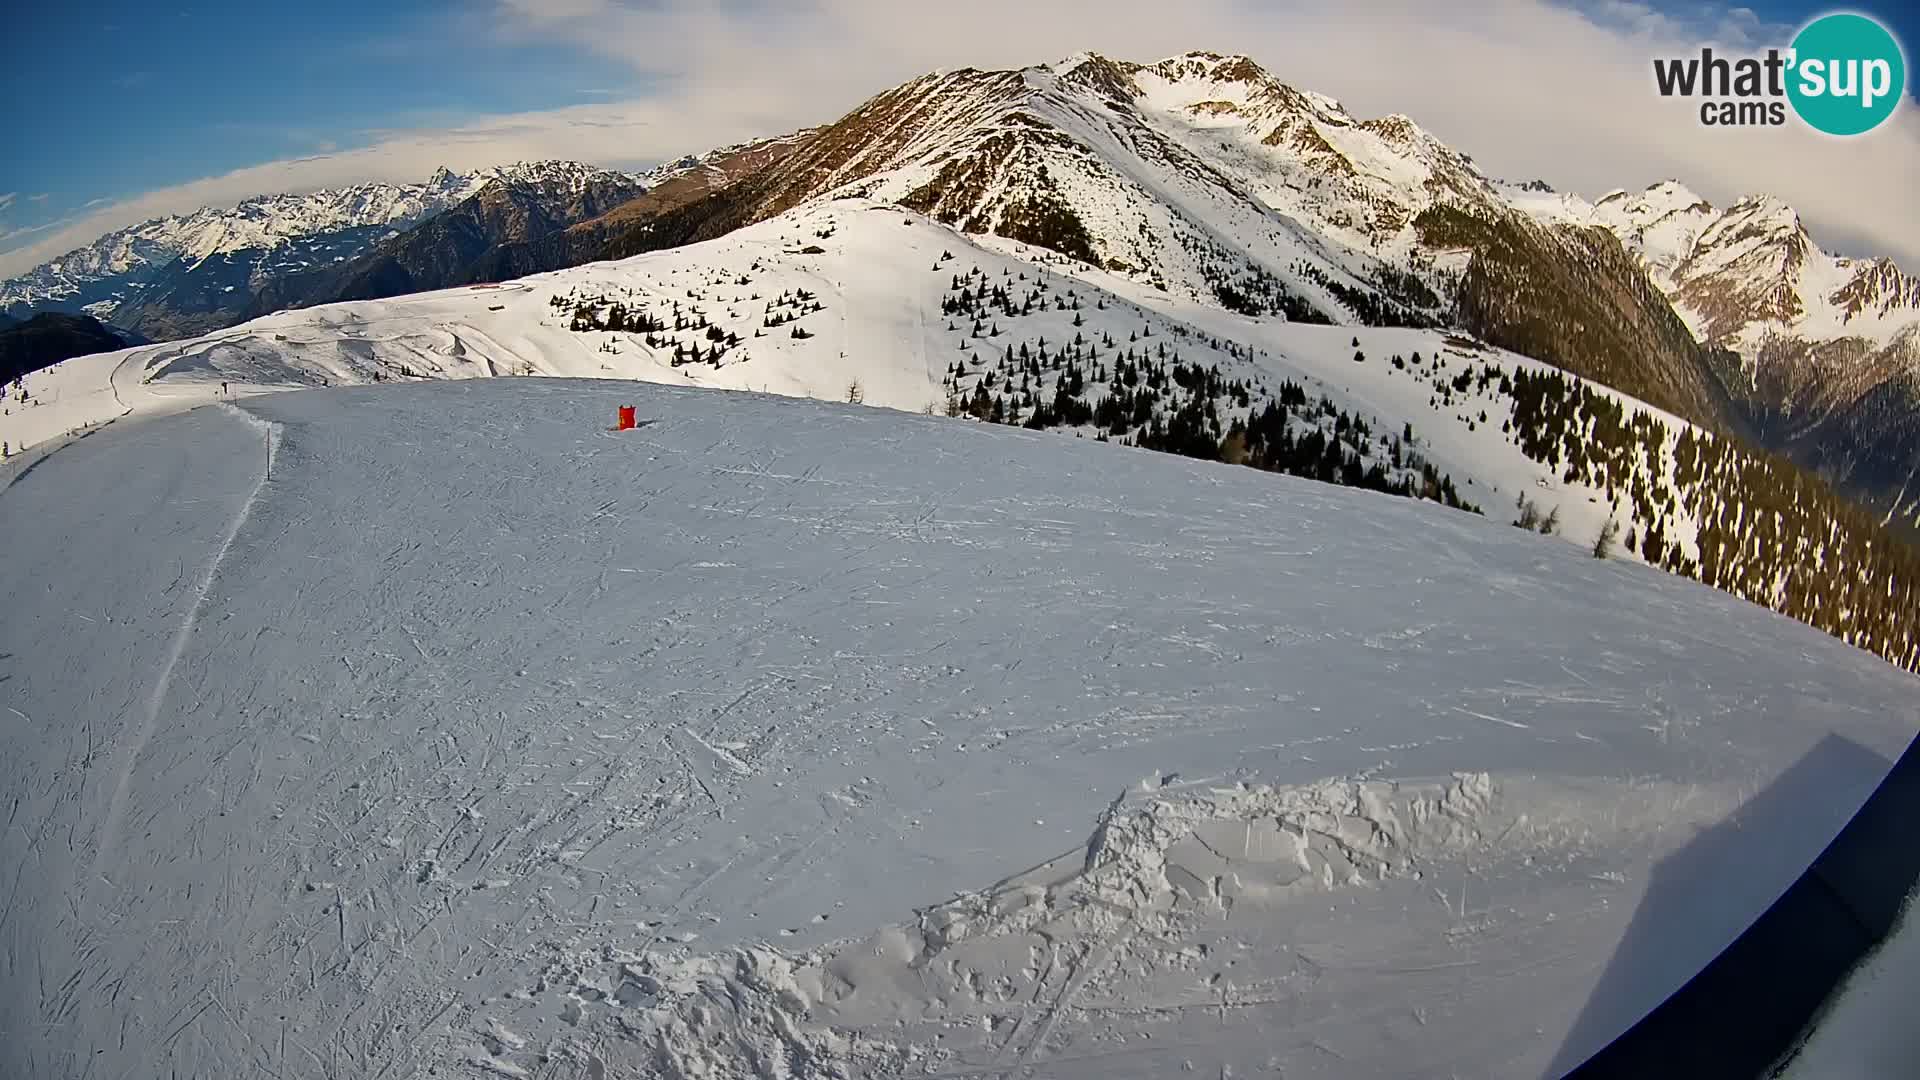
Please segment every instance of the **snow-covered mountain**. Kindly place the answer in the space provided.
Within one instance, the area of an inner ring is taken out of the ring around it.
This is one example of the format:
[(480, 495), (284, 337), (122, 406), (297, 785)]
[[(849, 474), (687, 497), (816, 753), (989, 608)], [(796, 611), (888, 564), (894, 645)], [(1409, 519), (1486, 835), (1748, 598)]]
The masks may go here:
[(1571, 195), (1525, 195), (1515, 201), (1545, 219), (1596, 224), (1611, 230), (1638, 257), (1696, 336), (1738, 357), (1722, 369), (1723, 380), (1760, 440), (1818, 470), (1890, 519), (1920, 527), (1920, 485), (1910, 483), (1920, 469), (1920, 281), (1886, 258), (1859, 259), (1821, 250), (1790, 206), (1772, 196), (1752, 195), (1720, 209), (1672, 179), (1637, 193), (1613, 191), (1590, 203)]
[[(745, 181), (721, 206), (734, 221), (702, 222), (711, 228), (771, 216), (811, 198), (851, 192), (904, 205), (966, 228), (1045, 246), (1162, 288), (1171, 295), (1217, 302), (1222, 287), (1232, 288), (1249, 308), (1286, 310), (1309, 319), (1361, 322), (1374, 313), (1360, 297), (1393, 259), (1411, 259), (1410, 221), (1440, 193), (1494, 205), (1489, 191), (1464, 161), (1401, 118), (1366, 123), (1350, 117), (1334, 101), (1282, 85), (1244, 57), (1192, 54), (1148, 67), (1089, 55), (1018, 71), (936, 73), (888, 91), (805, 138), (796, 150)], [(1403, 314), (1433, 313), (1437, 299), (1397, 305)], [(1355, 208), (1376, 203), (1379, 213), (1362, 217)]]
[(167, 289), (175, 278), (216, 269), (221, 280), (213, 287), (237, 291), (274, 277), (352, 259), (382, 239), (433, 216), (493, 184), (570, 192), (617, 174), (578, 162), (544, 161), (492, 167), (458, 175), (442, 167), (422, 184), (369, 183), (299, 194), (261, 195), (229, 208), (205, 208), (191, 213), (161, 217), (116, 231), (0, 285), (0, 309), (18, 314), (34, 310), (83, 310), (112, 324), (123, 306), (138, 302), (143, 293)]
[(1819, 341), (1858, 336), (1883, 347), (1920, 322), (1920, 282), (1887, 258), (1855, 259), (1819, 249), (1793, 208), (1773, 196), (1751, 196), (1719, 209), (1675, 181), (1663, 181), (1637, 194), (1614, 190), (1585, 210), (1588, 219), (1615, 232), (1649, 267), (1654, 277), (1703, 338), (1750, 356), (1760, 353), (1768, 337), (1783, 336)]
[[(1783, 252), (1751, 239), (1778, 202), (1755, 199), (1709, 221), (1689, 218), (1695, 199), (1676, 187), (1629, 206), (1558, 195), (1540, 183), (1501, 183), (1402, 115), (1360, 120), (1330, 98), (1284, 84), (1246, 57), (1196, 52), (1145, 66), (1088, 54), (1020, 71), (935, 73), (881, 94), (834, 123), (797, 137), (790, 153), (704, 199), (641, 219), (606, 249), (613, 257), (709, 238), (815, 198), (856, 195), (892, 201), (965, 228), (1044, 246), (1167, 292), (1232, 310), (1343, 324), (1452, 325), (1633, 395), (1722, 433), (1745, 433), (1795, 457), (1889, 517), (1920, 522), (1920, 495), (1902, 496), (1903, 481), (1920, 463), (1920, 410), (1912, 407), (1913, 287), (1889, 262), (1859, 263), (1817, 255), (1795, 221)], [(1751, 350), (1761, 330), (1721, 333), (1711, 314), (1728, 309), (1782, 313), (1781, 267), (1799, 265), (1796, 337), (1765, 337), (1817, 355), (1762, 360)], [(1810, 394), (1828, 400), (1818, 415), (1839, 417), (1816, 441), (1778, 421), (1784, 411), (1805, 418)], [(1833, 324), (1871, 329), (1867, 337), (1805, 337)]]
[(606, 252), (616, 257), (716, 236), (813, 199), (860, 196), (893, 202), (963, 228), (1036, 245), (1114, 272), (1172, 296), (1245, 313), (1348, 325), (1456, 326), (1605, 383), (1716, 430), (1734, 430), (1738, 419), (1703, 350), (1628, 254), (1603, 230), (1544, 224), (1514, 208), (1474, 165), (1402, 116), (1361, 121), (1328, 98), (1288, 86), (1245, 57), (1195, 52), (1148, 66), (1088, 55), (1017, 71), (936, 73), (887, 91), (805, 138), (770, 166), (700, 201), (638, 222)]
[(1920, 557), (1816, 479), (1730, 434), (1723, 371), (1664, 293), (1676, 279), (1645, 253), (1692, 225), (1595, 205), (1487, 177), (1403, 118), (1364, 121), (1233, 56), (1194, 54), (1147, 66), (1087, 57), (1020, 72), (939, 74), (882, 95), (835, 124), (674, 163), (611, 208), (596, 185), (496, 180), (344, 260), (354, 282), (469, 280), (460, 287), (286, 309), (190, 338), (71, 358), (7, 385), (0, 407), (0, 785), (12, 795), (0, 864), (14, 867), (0, 927), (0, 1075), (780, 1078), (1564, 1075), (1697, 973), (1818, 856), (1915, 736)]
[[(115, 307), (153, 271), (183, 259), (190, 265), (213, 256), (255, 250), (292, 249), (296, 240), (355, 230), (403, 227), (448, 206), (474, 191), (473, 177), (455, 175), (443, 167), (426, 183), (409, 185), (374, 183), (308, 193), (257, 196), (230, 208), (205, 208), (191, 213), (161, 217), (111, 232), (88, 246), (60, 256), (19, 277), (0, 283), (0, 308), (84, 308), (97, 315), (110, 317)], [(328, 257), (324, 240), (312, 257)], [(302, 256), (290, 250), (281, 253), (297, 262)]]
[[(1805, 475), (1747, 453), (1738, 442), (1532, 359), (1445, 329), (1333, 326), (1237, 313), (1027, 243), (962, 230), (869, 198), (814, 201), (709, 242), (492, 285), (284, 312), (198, 339), (81, 358), (28, 377), (6, 403), (0, 433), (14, 448), (42, 446), (66, 432), (123, 415), (192, 407), (233, 386), (245, 392), (419, 379), (523, 375), (613, 377), (834, 399), (958, 415), (1126, 443), (1446, 503), (1544, 529), (1590, 549), (1611, 529), (1616, 552), (1713, 584), (1834, 633), (1906, 667), (1920, 665), (1916, 560)], [(1766, 518), (1764, 544), (1750, 524)]]
[[(493, 176), (485, 180), (472, 195), (405, 232), (388, 237), (352, 259), (259, 281), (239, 315), (246, 316), (349, 299), (371, 299), (498, 279), (494, 255), (502, 249), (538, 242), (626, 205), (649, 190), (644, 178), (583, 167), (572, 175)], [(680, 172), (675, 165), (660, 173), (669, 179)]]
[[(1881, 779), (1919, 724), (1913, 678), (1834, 640), (1709, 590), (1436, 506), (1047, 434), (821, 402), (605, 381), (500, 379), (282, 394), (111, 429), (65, 447), (0, 493), (0, 785), (9, 802), (0, 863), (13, 868), (0, 912), (0, 1075), (15, 1076), (727, 1078), (1029, 1076), (1084, 1078), (1563, 1075), (1690, 978), (1800, 875)], [(793, 359), (836, 365), (844, 307), (822, 258), (811, 349)], [(688, 264), (641, 263), (667, 287), (719, 316), (730, 292)], [(570, 332), (524, 321), (498, 343), (535, 359)], [(382, 350), (341, 322), (328, 365)], [(869, 210), (889, 234), (933, 234), (927, 223)], [(962, 266), (871, 269), (940, 283)], [(618, 405), (638, 408), (638, 430), (607, 431)], [(445, 296), (414, 301), (424, 336)], [(463, 327), (446, 348), (494, 349)], [(769, 271), (744, 289), (789, 289)]]

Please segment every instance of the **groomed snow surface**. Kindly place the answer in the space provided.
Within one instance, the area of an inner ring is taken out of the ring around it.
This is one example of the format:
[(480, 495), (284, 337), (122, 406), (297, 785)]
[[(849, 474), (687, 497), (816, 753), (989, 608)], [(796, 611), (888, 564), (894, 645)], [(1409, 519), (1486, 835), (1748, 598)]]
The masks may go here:
[[(0, 1075), (113, 1077), (1540, 1076), (1575, 1065), (1679, 985), (1760, 913), (1841, 828), (1917, 729), (1913, 679), (1822, 634), (1701, 586), (1433, 505), (1018, 429), (744, 393), (560, 379), (493, 379), (300, 392), (117, 424), (39, 459), (0, 494), (0, 790), (9, 795), (0, 855)], [(639, 406), (639, 430), (606, 430), (625, 403)]]

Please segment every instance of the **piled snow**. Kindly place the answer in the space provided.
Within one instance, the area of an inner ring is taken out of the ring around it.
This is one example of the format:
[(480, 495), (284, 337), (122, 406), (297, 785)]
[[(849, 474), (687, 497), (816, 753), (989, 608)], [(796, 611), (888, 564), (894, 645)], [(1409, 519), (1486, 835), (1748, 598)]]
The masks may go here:
[[(796, 956), (759, 944), (712, 956), (681, 947), (653, 955), (587, 955), (560, 962), (542, 975), (572, 982), (580, 1019), (603, 1001), (635, 1011), (623, 1024), (653, 1043), (669, 1076), (731, 1076), (742, 1061), (783, 1063), (762, 1073), (792, 1073), (795, 1058), (855, 1063), (868, 1070), (921, 1069), (977, 1056), (981, 1062), (1024, 1067), (1055, 1037), (1114, 1044), (1130, 1037), (1127, 1004), (1101, 1010), (1086, 999), (1125, 1003), (1187, 999), (1193, 1007), (1245, 1008), (1244, 989), (1217, 977), (1202, 980), (1211, 950), (1238, 906), (1243, 921), (1297, 898), (1414, 875), (1424, 853), (1475, 846), (1493, 793), (1488, 776), (1475, 773), (1429, 790), (1380, 781), (1332, 781), (1281, 789), (1244, 783), (1226, 788), (1158, 780), (1126, 792), (1102, 814), (1087, 846), (994, 885), (921, 910), (916, 920)], [(847, 1033), (891, 1029), (885, 1042)], [(702, 1007), (713, 999), (731, 1003), (725, 1010)]]
[[(1695, 971), (1792, 880), (1869, 794), (1916, 727), (1912, 679), (1834, 640), (1718, 593), (1439, 507), (1084, 441), (877, 409), (614, 382), (496, 379), (285, 394), (112, 427), (58, 450), (0, 492), (0, 780), (14, 796), (0, 862), (15, 869), (0, 916), (0, 1015), (26, 1018), (0, 1044), (6, 1075), (901, 1076), (1021, 1072), (1062, 1077), (1200, 1074), (1539, 1076), (1581, 1059)], [(1690, 880), (1705, 839), (1722, 850), (1710, 889), (1660, 887)], [(606, 431), (619, 404), (639, 407), (638, 431)]]

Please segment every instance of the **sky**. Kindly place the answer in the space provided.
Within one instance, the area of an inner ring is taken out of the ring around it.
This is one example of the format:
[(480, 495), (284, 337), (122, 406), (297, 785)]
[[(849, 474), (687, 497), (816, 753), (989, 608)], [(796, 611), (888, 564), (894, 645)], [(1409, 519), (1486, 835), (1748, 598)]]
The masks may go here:
[[(1746, 6), (1631, 0), (1385, 0), (1356, 4), (1280, 0), (973, 0), (959, 8), (902, 0), (336, 0), (317, 4), (115, 2), (27, 6), (11, 15), (0, 53), (0, 97), (9, 103), (9, 153), (0, 157), (0, 275), (14, 274), (130, 223), (268, 192), (305, 190), (369, 180), (420, 181), (441, 164), (456, 169), (557, 156), (628, 168), (829, 121), (874, 93), (935, 68), (1026, 66), (1089, 50), (1145, 62), (1197, 48), (1248, 54), (1285, 82), (1334, 95), (1359, 116), (1405, 113), (1495, 175), (1545, 181), (1590, 197), (1674, 177), (1718, 204), (1758, 191), (1786, 198), (1824, 246), (1852, 254), (1888, 254), (1920, 272), (1920, 217), (1910, 209), (1920, 170), (1920, 111), (1911, 101), (1875, 133), (1844, 141), (1791, 127), (1708, 131), (1688, 104), (1658, 98), (1650, 76), (1653, 57), (1695, 55), (1703, 43), (1739, 51), (1786, 45), (1796, 27), (1834, 7), (1764, 0)], [(1920, 5), (1875, 0), (1846, 7), (1878, 17), (1920, 54)]]

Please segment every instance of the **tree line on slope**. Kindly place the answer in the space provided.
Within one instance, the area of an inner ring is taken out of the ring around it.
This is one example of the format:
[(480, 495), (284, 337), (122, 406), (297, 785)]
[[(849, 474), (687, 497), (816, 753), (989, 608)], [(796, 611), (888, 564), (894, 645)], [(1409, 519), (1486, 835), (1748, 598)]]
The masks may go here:
[[(1911, 670), (1920, 670), (1920, 558), (1866, 514), (1784, 459), (1752, 452), (1730, 439), (1665, 421), (1569, 374), (1473, 362), (1478, 344), (1451, 336), (1432, 357), (1388, 357), (1389, 370), (1431, 383), (1429, 407), (1472, 430), (1496, 422), (1516, 449), (1567, 484), (1583, 485), (1603, 495), (1614, 514), (1593, 542), (1599, 556), (1620, 545), (1650, 563), (1792, 616)], [(947, 413), (1040, 430), (1069, 430), (1101, 440), (1434, 501), (1479, 513), (1448, 477), (1422, 455), (1410, 423), (1399, 434), (1376, 434), (1369, 423), (1289, 380), (1273, 387), (1256, 374), (1238, 378), (1182, 352), (1185, 327), (1144, 322), (1125, 336), (1087, 324), (1087, 314), (1109, 312), (1106, 296), (1088, 301), (1043, 273), (950, 272), (948, 251), (931, 268), (951, 277), (940, 308), (959, 355), (944, 374)], [(705, 362), (711, 354), (685, 348), (670, 332), (718, 333), (699, 305), (673, 305), (672, 322), (598, 296), (554, 302), (570, 311), (579, 330), (625, 329)], [(731, 302), (761, 301), (765, 326), (818, 309), (818, 300), (789, 291), (771, 301), (743, 292)], [(1228, 342), (1188, 340), (1186, 344), (1245, 359), (1252, 350)], [(1557, 530), (1557, 510), (1534, 506), (1529, 529)], [(1019, 326), (1043, 316), (1060, 337), (1026, 336)]]
[(1566, 480), (1602, 488), (1628, 508), (1636, 525), (1623, 542), (1652, 564), (1723, 590), (1820, 629), (1906, 669), (1920, 672), (1920, 554), (1869, 514), (1790, 461), (1693, 428), (1679, 430), (1645, 410), (1628, 411), (1621, 401), (1559, 371), (1517, 372), (1503, 379), (1511, 388), (1513, 441), (1529, 458), (1561, 472)]
[[(1236, 464), (1407, 497), (1423, 498), (1478, 513), (1479, 508), (1462, 497), (1454, 482), (1417, 451), (1411, 424), (1401, 433), (1375, 434), (1366, 418), (1349, 414), (1324, 395), (1311, 400), (1304, 387), (1288, 380), (1276, 388), (1259, 381), (1227, 377), (1217, 364), (1192, 363), (1147, 320), (1122, 343), (1105, 329), (1090, 338), (1077, 291), (1053, 290), (1044, 277), (1028, 281), (1024, 270), (1009, 282), (992, 280), (977, 268), (954, 276), (941, 304), (949, 332), (962, 334), (961, 355), (945, 372), (946, 413), (1037, 430), (1068, 429), (1091, 433), (1097, 440)], [(1012, 331), (1002, 325), (1047, 311), (1072, 313), (1070, 340), (1012, 340)], [(1235, 345), (1209, 342), (1206, 346), (1236, 354)], [(1093, 307), (1104, 312), (1107, 300), (1100, 296)]]
[[(630, 297), (623, 301), (603, 293), (583, 294), (576, 292), (550, 297), (549, 306), (568, 315), (568, 329), (581, 333), (613, 332), (637, 335), (647, 349), (663, 352), (671, 349), (670, 363), (676, 367), (699, 363), (720, 367), (729, 353), (744, 341), (739, 332), (714, 323), (698, 302), (669, 301), (667, 315), (656, 315), (650, 305)], [(799, 320), (826, 307), (812, 291), (803, 288), (783, 291), (773, 299), (764, 299), (759, 292), (733, 296), (729, 315), (739, 318), (738, 304), (762, 303), (760, 327), (753, 330), (753, 338), (764, 337), (767, 330), (787, 327), (787, 337), (803, 340), (814, 336)], [(746, 274), (726, 283), (744, 288), (752, 282)], [(601, 345), (603, 351), (617, 351), (610, 340)], [(704, 295), (689, 289), (690, 300)]]
[[(1594, 489), (1612, 512), (1593, 544), (1602, 556), (1619, 544), (1650, 564), (1713, 586), (1833, 634), (1911, 671), (1920, 669), (1920, 553), (1867, 512), (1788, 459), (1751, 449), (1736, 439), (1665, 419), (1568, 373), (1472, 361), (1479, 345), (1457, 335), (1430, 358), (1391, 356), (1388, 371), (1423, 379), (1431, 386), (1430, 409), (1447, 410), (1470, 431), (1492, 422), (1488, 409), (1504, 414), (1500, 432), (1528, 459), (1547, 468), (1562, 484)], [(1557, 510), (1539, 507), (1523, 493), (1514, 525), (1546, 533), (1558, 530)], [(1456, 370), (1448, 361), (1469, 360)]]

